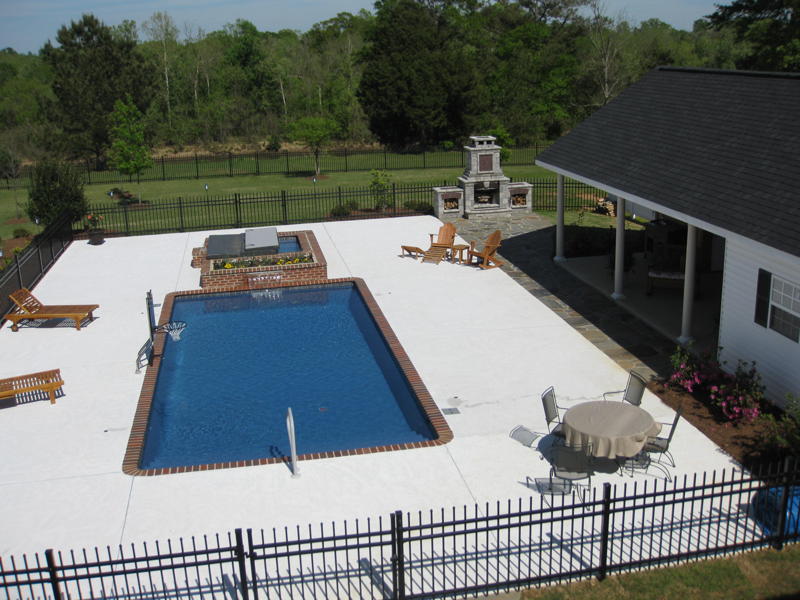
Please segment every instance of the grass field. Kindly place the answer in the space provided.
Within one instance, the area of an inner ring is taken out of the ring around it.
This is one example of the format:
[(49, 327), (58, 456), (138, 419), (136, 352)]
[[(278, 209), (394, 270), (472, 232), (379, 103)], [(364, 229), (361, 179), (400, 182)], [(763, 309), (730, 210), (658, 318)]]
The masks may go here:
[[(294, 175), (300, 177), (313, 174), (315, 167), (313, 155), (307, 152), (290, 152), (272, 153), (263, 151), (258, 153), (238, 154), (219, 153), (215, 155), (201, 156), (168, 157), (155, 159), (153, 165), (141, 173), (140, 179), (146, 181), (165, 181), (177, 179), (201, 179), (255, 175)], [(376, 151), (325, 151), (320, 156), (320, 165), (323, 172), (369, 171), (373, 169), (397, 170), (410, 169), (422, 170), (444, 168), (458, 171), (464, 168), (465, 152), (460, 148), (449, 151), (429, 151), (418, 153), (399, 153)], [(506, 165), (533, 165), (536, 156), (546, 145), (535, 147), (508, 149), (509, 157), (504, 161)], [(120, 185), (120, 183), (130, 181), (128, 177), (114, 170), (85, 172), (88, 184)], [(23, 182), (29, 176), (26, 167), (20, 176)]]
[(603, 581), (589, 580), (566, 585), (524, 591), (520, 597), (525, 600), (603, 600), (636, 599), (683, 600), (736, 600), (794, 598), (800, 598), (800, 545), (788, 545), (781, 552), (769, 549), (739, 554), (726, 558), (701, 561), (670, 568), (662, 568), (610, 577)]
[[(276, 175), (221, 177), (196, 180), (188, 179), (146, 182), (131, 185), (119, 186), (152, 203), (165, 199), (211, 196), (229, 196), (235, 193), (246, 194), (286, 191), (325, 191), (351, 187), (367, 187), (371, 179), (369, 172), (361, 171), (325, 173), (315, 184), (310, 176), (296, 176)], [(0, 238), (5, 239), (12, 237), (14, 228), (23, 227), (36, 234), (41, 228), (29, 222), (18, 224), (9, 221), (16, 219), (19, 202), (21, 215), (27, 219), (24, 213), (24, 205), (27, 201), (27, 191), (22, 189), (10, 190), (0, 190)], [(441, 169), (414, 169), (390, 171), (391, 181), (400, 184), (422, 183), (427, 184), (440, 184), (444, 182), (454, 182), (461, 173), (458, 169), (445, 168)], [(105, 184), (86, 185), (85, 192), (90, 205), (107, 205), (110, 201), (108, 194), (113, 185)], [(504, 169), (506, 175), (516, 180), (546, 177), (553, 177), (550, 173), (538, 167), (508, 167)], [(303, 213), (298, 213), (295, 218), (301, 218)]]

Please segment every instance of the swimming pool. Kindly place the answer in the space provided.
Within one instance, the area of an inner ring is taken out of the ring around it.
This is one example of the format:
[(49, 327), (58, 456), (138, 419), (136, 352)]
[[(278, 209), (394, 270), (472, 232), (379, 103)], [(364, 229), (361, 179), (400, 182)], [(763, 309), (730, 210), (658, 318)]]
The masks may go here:
[(299, 455), (305, 459), (437, 445), (453, 439), (451, 432), (362, 280), (346, 279), (319, 285), (286, 285), (267, 289), (213, 294), (193, 292), (169, 294), (164, 304), (161, 321), (180, 320), (188, 322), (178, 342), (159, 336), (153, 366), (148, 369), (123, 468), (129, 474), (146, 475), (281, 462), (289, 451), (284, 417), (289, 406), (293, 409)]

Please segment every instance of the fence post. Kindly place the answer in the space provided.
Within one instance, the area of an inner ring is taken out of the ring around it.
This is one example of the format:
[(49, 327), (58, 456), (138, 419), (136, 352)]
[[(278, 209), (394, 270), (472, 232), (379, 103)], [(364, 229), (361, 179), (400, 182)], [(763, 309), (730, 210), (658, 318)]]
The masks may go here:
[(21, 273), (21, 267), (19, 261), (19, 255), (20, 254), (16, 253), (14, 255), (15, 263), (17, 271), (17, 276), (19, 284), (18, 288), (23, 288), (27, 287), (23, 284), (23, 281)]
[(342, 193), (341, 186), (337, 186), (337, 192), (338, 204), (341, 205), (342, 205)]
[(185, 231), (184, 214), (183, 206), (182, 197), (178, 197), (179, 219), (180, 227), (180, 231), (183, 232)]
[(387, 151), (384, 147), (383, 156), (384, 154), (384, 169), (387, 169)]
[(245, 558), (245, 553), (241, 528), (235, 528), (235, 537), (236, 541), (235, 552), (239, 568), (240, 584), (240, 590), (244, 600), (249, 600), (249, 593), (247, 581), (247, 576)]
[(256, 175), (260, 175), (260, 174), (259, 153), (257, 149), (255, 153), (256, 165)]
[(52, 549), (45, 550), (45, 555), (53, 597), (54, 600), (61, 600), (62, 597), (58, 580), (57, 571)]
[(423, 169), (427, 168), (426, 165), (426, 153), (424, 149), (422, 152), (422, 155)]
[(288, 175), (290, 174), (289, 165), (289, 154), (288, 150), (285, 151), (285, 156), (286, 174)]
[(777, 538), (773, 546), (777, 550), (783, 550), (784, 542), (786, 535), (786, 515), (791, 488), (792, 477), (790, 477), (790, 471), (792, 467), (792, 458), (788, 455), (784, 461), (782, 467), (782, 471), (783, 487), (781, 495), (780, 508), (778, 514), (777, 529)]
[(197, 153), (194, 154), (195, 162), (195, 167), (196, 175), (196, 179), (199, 179), (199, 164), (198, 157)]
[(235, 193), (234, 196), (235, 215), (236, 221), (236, 226), (237, 228), (241, 227), (241, 212), (240, 197), (239, 193)]
[(611, 483), (604, 483), (603, 490), (601, 534), (599, 565), (597, 577), (600, 581), (604, 580), (607, 575), (607, 564), (608, 542), (611, 500)]
[(129, 208), (127, 203), (123, 207), (124, 214), (125, 228), (126, 236), (130, 235), (129, 216)]
[(286, 190), (281, 190), (281, 197), (283, 216), (283, 224), (288, 224), (287, 200), (286, 195)]
[(391, 557), (392, 573), (392, 600), (405, 600), (405, 592), (404, 561), (403, 533), (402, 512), (398, 510), (390, 514), (392, 553)]
[(162, 176), (162, 181), (165, 181), (166, 179), (165, 168), (165, 157), (162, 156), (161, 158)]
[(232, 154), (229, 150), (228, 154), (229, 172), (229, 176), (232, 177), (233, 175), (232, 156)]
[(393, 210), (396, 216), (398, 209), (397, 205), (396, 188), (396, 183), (392, 181), (392, 202)]
[(258, 590), (256, 570), (256, 554), (254, 550), (253, 537), (251, 528), (247, 528), (247, 554), (249, 558), (251, 577), (253, 581), (253, 600), (258, 600)]
[(349, 171), (348, 170), (348, 159), (347, 150), (345, 147), (344, 152), (344, 160), (345, 172)]

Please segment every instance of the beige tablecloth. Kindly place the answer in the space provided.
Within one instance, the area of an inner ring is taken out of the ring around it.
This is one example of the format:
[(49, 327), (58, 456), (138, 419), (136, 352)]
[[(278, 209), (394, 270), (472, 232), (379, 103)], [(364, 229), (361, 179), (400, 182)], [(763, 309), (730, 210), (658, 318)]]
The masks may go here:
[(656, 436), (660, 431), (661, 425), (655, 422), (652, 416), (640, 407), (618, 401), (595, 401), (583, 403), (573, 407), (566, 412), (563, 419), (563, 427), (568, 445), (574, 446), (591, 444), (591, 454), (596, 457), (605, 457), (609, 458), (634, 456), (641, 450), (649, 436)]

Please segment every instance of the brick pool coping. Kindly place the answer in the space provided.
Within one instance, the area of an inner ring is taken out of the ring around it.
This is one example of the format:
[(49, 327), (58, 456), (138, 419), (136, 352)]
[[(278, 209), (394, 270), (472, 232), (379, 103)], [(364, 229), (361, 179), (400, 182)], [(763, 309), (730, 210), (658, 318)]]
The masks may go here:
[[(249, 291), (253, 289), (272, 289), (346, 283), (352, 283), (358, 290), (421, 406), (437, 435), (436, 439), (423, 441), (298, 455), (298, 460), (307, 460), (340, 457), (437, 446), (450, 442), (453, 438), (452, 432), (443, 416), (392, 329), (363, 279), (359, 278), (320, 278), (301, 282), (289, 281), (267, 285), (230, 287), (225, 289), (180, 291), (168, 293), (163, 304), (159, 325), (164, 325), (169, 321), (175, 299), (181, 296), (204, 295), (212, 296), (233, 291)], [(122, 467), (124, 473), (134, 476), (152, 476), (282, 463), (288, 463), (288, 457), (271, 457), (197, 465), (150, 469), (139, 468), (147, 427), (167, 333), (162, 331), (155, 334), (152, 363), (146, 370)]]

